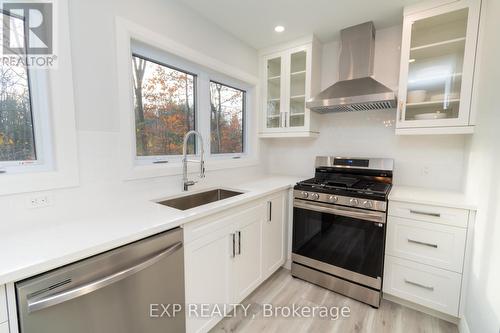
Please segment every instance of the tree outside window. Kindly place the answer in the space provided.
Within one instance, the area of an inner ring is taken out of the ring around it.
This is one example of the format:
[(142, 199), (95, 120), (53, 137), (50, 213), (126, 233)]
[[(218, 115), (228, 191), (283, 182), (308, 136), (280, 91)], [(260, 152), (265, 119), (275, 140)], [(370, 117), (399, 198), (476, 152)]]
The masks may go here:
[(244, 135), (243, 130), (244, 126), (243, 122), (245, 109), (245, 91), (234, 88), (211, 80), (210, 85), (211, 122), (211, 154), (217, 154), (244, 153)]
[[(134, 80), (135, 117), (136, 131), (136, 148), (137, 156), (152, 156), (181, 155), (184, 135), (189, 131), (195, 128), (195, 88), (196, 76), (152, 61), (134, 54), (132, 63)], [(188, 152), (192, 155), (195, 151), (195, 143), (192, 137), (188, 146)]]

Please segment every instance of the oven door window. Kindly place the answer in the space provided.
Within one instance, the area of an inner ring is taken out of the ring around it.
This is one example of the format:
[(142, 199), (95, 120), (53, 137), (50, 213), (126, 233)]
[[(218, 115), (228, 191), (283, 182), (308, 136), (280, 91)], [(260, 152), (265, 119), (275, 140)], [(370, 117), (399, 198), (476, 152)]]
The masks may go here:
[(293, 253), (345, 269), (375, 278), (382, 276), (382, 266), (384, 246), (385, 228), (379, 226), (375, 223), (354, 218), (325, 213), (294, 207), (293, 238)]

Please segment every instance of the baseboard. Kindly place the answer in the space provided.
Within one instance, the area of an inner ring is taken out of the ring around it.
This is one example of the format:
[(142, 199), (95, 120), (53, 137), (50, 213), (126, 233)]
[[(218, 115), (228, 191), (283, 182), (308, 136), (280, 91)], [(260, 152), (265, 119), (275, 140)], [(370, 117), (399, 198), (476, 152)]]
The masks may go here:
[(458, 324), (458, 329), (459, 333), (470, 333), (470, 330), (467, 322), (465, 318), (461, 318)]
[(291, 259), (287, 259), (283, 266), (281, 266), (287, 269), (287, 270), (291, 270), (291, 265), (292, 261)]
[[(385, 299), (404, 306), (421, 312), (429, 315), (446, 321), (458, 325), (462, 321), (458, 318), (426, 307), (400, 298), (389, 294), (383, 293), (383, 299)], [(465, 333), (470, 333), (467, 331), (462, 331)]]

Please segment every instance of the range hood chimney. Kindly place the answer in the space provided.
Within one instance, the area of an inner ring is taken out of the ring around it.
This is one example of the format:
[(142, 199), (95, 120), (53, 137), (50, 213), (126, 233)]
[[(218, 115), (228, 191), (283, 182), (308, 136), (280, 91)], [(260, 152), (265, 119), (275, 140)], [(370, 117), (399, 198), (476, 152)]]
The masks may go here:
[(351, 27), (341, 30), (341, 47), (339, 63), (339, 81), (308, 101), (306, 105), (310, 110), (321, 113), (354, 111), (377, 110), (388, 109), (396, 107), (396, 99), (394, 91), (374, 79), (373, 78), (374, 51), (375, 49), (375, 30), (373, 22), (368, 22)]

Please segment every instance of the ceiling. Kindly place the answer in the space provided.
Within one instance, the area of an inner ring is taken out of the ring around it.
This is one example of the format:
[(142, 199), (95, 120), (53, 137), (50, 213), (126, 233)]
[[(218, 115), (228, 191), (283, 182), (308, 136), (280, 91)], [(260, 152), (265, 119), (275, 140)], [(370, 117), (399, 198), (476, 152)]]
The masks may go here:
[[(416, 3), (422, 0), (175, 0), (185, 4), (206, 18), (254, 48), (259, 49), (314, 33), (323, 42), (338, 39), (339, 32), (342, 28), (372, 20), (378, 29), (402, 23), (402, 10), (405, 5)], [(286, 30), (280, 34), (274, 31), (275, 25), (283, 25)]]

